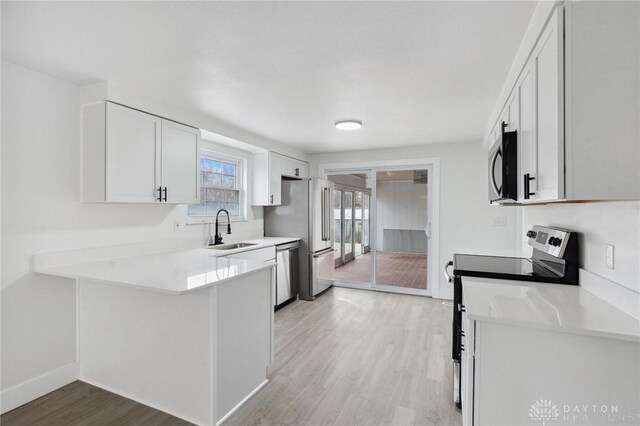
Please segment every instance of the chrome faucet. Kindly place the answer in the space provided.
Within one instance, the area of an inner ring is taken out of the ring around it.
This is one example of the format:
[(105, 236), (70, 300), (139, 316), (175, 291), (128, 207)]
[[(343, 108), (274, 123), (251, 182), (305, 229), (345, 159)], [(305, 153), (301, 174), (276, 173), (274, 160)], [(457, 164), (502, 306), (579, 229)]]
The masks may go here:
[(229, 215), (228, 211), (225, 209), (219, 209), (216, 215), (215, 228), (215, 236), (214, 245), (218, 245), (223, 244), (223, 238), (221, 234), (220, 232), (219, 234), (219, 226), (218, 217), (221, 212), (222, 212), (226, 213), (227, 217), (227, 234), (231, 234), (231, 227)]

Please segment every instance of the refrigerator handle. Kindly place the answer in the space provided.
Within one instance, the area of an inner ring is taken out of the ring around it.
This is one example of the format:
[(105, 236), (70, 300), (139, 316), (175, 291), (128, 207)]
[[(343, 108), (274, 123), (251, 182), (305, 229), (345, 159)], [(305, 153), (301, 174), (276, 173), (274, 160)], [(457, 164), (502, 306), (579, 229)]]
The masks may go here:
[(329, 231), (331, 226), (330, 221), (330, 190), (328, 187), (324, 187), (322, 194), (322, 203), (323, 201), (322, 210), (322, 241), (329, 241), (330, 239)]
[(321, 193), (321, 200), (320, 198), (321, 206), (321, 238), (324, 242), (325, 238), (325, 218), (324, 220), (325, 212), (325, 201), (326, 203), (324, 188), (323, 189)]

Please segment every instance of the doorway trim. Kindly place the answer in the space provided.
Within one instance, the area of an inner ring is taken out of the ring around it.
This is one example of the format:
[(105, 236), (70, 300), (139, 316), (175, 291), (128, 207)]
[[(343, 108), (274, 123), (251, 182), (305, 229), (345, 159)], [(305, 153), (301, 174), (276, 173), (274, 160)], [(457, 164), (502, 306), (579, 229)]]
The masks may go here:
[[(428, 207), (430, 211), (430, 235), (427, 248), (427, 290), (426, 295), (436, 298), (440, 298), (441, 290), (441, 283), (438, 275), (440, 260), (440, 163), (440, 157), (429, 158), (351, 162), (320, 164), (318, 168), (318, 176), (327, 179), (329, 175), (360, 172), (364, 170), (368, 170), (381, 168), (386, 169), (392, 168), (417, 169), (427, 167), (432, 170), (432, 179), (429, 184), (428, 201)], [(376, 233), (371, 232), (369, 237), (373, 239), (377, 252), (378, 243)], [(370, 287), (374, 290), (388, 290), (374, 286)], [(378, 220), (374, 213), (374, 222)], [(376, 200), (371, 199), (371, 205)], [(413, 292), (401, 291), (408, 294)], [(372, 191), (373, 198), (376, 192)]]

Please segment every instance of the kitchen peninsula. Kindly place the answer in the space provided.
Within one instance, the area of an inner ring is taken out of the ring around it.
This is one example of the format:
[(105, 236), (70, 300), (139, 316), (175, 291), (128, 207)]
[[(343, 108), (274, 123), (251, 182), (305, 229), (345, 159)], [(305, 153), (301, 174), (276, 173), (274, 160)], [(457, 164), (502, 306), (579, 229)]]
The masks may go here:
[[(212, 425), (220, 422), (251, 395), (267, 382), (266, 369), (271, 364), (273, 315), (273, 270), (275, 262), (221, 256), (216, 249), (196, 248), (150, 253), (125, 253), (127, 248), (34, 256), (34, 270), (39, 273), (76, 279), (78, 294), (77, 362), (79, 379), (151, 406), (197, 424)], [(274, 241), (262, 242), (256, 248), (273, 247)]]

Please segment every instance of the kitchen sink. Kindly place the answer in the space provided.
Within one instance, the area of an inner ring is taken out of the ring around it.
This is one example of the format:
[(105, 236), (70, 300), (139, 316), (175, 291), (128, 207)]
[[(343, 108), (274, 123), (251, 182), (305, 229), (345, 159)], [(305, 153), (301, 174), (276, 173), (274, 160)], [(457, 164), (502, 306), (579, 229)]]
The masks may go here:
[(255, 243), (252, 243), (240, 242), (238, 243), (223, 244), (217, 245), (212, 245), (208, 247), (209, 249), (218, 250), (231, 250), (249, 247), (254, 246), (259, 244)]

